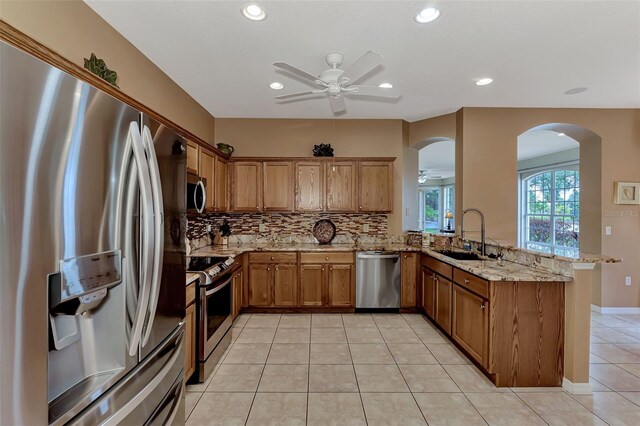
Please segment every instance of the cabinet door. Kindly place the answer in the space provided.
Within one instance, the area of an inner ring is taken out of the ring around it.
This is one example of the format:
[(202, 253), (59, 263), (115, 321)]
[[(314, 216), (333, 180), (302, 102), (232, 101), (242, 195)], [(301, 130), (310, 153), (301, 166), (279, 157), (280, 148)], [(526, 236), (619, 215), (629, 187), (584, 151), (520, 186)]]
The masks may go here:
[(194, 373), (196, 360), (195, 361), (196, 330), (196, 315), (195, 304), (192, 304), (186, 308), (185, 317), (185, 379), (189, 378)]
[(187, 172), (198, 175), (199, 173), (199, 154), (200, 150), (199, 145), (194, 142), (187, 140)]
[(357, 170), (354, 162), (334, 162), (325, 164), (326, 211), (350, 212), (357, 211), (356, 200), (356, 176)]
[(228, 166), (228, 161), (216, 156), (215, 171), (215, 191), (213, 207), (215, 211), (222, 212), (228, 211), (229, 201)]
[(233, 171), (232, 176), (232, 209), (235, 211), (260, 211), (262, 207), (262, 164), (259, 162), (234, 162), (232, 168)]
[(325, 304), (325, 300), (323, 288), (325, 279), (325, 265), (315, 264), (304, 264), (300, 266), (300, 306), (322, 306)]
[(427, 316), (433, 319), (434, 318), (435, 298), (435, 273), (426, 267), (422, 267), (422, 271), (423, 299), (423, 307)]
[(453, 314), (452, 337), (459, 344), (478, 362), (487, 369), (488, 367), (489, 320), (489, 302), (459, 286), (454, 284), (453, 293)]
[(295, 168), (295, 211), (322, 211), (324, 207), (324, 191), (323, 166), (321, 163), (303, 162), (297, 162)]
[(452, 302), (452, 289), (453, 285), (451, 281), (439, 276), (436, 276), (435, 283), (436, 290), (435, 311), (435, 320), (445, 331), (449, 336), (451, 333), (451, 324), (452, 314), (451, 310)]
[(334, 264), (332, 265), (327, 265), (328, 269), (328, 287), (329, 305), (333, 307), (350, 307), (354, 305), (353, 280), (353, 265), (347, 264)]
[(271, 306), (272, 302), (271, 293), (272, 295), (272, 275), (271, 266), (266, 264), (251, 264), (249, 267), (249, 306), (257, 306), (262, 307), (267, 306)]
[(401, 278), (402, 282), (401, 291), (401, 307), (406, 308), (415, 308), (416, 306), (417, 283), (418, 277), (418, 265), (419, 257), (418, 253), (404, 253), (402, 256), (401, 271)]
[(297, 267), (293, 264), (278, 264), (272, 265), (274, 269), (273, 278), (274, 276), (274, 295), (273, 302), (274, 306), (285, 306), (290, 307), (297, 306)]
[(200, 176), (206, 179), (206, 188), (205, 186), (206, 200), (205, 209), (208, 211), (212, 211), (214, 206), (216, 178), (215, 173), (215, 154), (212, 152), (205, 149), (201, 149), (199, 166), (200, 172)]
[(289, 211), (293, 210), (293, 164), (290, 162), (264, 162), (263, 167), (263, 211)]
[(393, 164), (389, 162), (360, 162), (359, 167), (359, 211), (384, 212), (391, 212), (393, 208), (393, 190), (392, 186), (393, 168)]
[(233, 304), (232, 302), (233, 310), (232, 315), (234, 320), (237, 317), (242, 307), (243, 282), (243, 274), (242, 269), (234, 274), (232, 285), (233, 285)]

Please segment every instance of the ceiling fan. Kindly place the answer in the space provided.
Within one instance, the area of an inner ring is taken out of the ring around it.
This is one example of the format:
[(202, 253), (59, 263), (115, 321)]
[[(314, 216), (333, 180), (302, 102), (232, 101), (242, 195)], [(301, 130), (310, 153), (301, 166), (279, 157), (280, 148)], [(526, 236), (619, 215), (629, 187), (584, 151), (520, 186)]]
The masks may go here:
[(272, 65), (318, 85), (318, 89), (276, 96), (277, 100), (289, 99), (314, 94), (328, 93), (331, 108), (334, 114), (346, 111), (345, 96), (363, 96), (396, 99), (400, 97), (400, 93), (397, 89), (355, 84), (381, 65), (384, 59), (378, 52), (368, 51), (351, 65), (346, 71), (339, 68), (342, 64), (343, 55), (339, 53), (331, 53), (326, 56), (326, 60), (330, 68), (324, 71), (320, 75), (316, 76), (284, 62), (276, 62)]

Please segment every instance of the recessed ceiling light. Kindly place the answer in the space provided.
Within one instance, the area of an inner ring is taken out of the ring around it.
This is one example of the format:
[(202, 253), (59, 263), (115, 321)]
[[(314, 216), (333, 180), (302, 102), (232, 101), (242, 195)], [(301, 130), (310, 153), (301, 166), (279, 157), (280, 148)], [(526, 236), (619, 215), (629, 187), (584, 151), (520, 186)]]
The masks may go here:
[(565, 133), (560, 132), (560, 133), (557, 134), (557, 136), (562, 137), (562, 136), (566, 136)]
[(440, 15), (440, 11), (436, 8), (432, 7), (428, 7), (420, 11), (415, 17), (415, 21), (419, 23), (428, 23), (433, 21), (437, 19)]
[(393, 88), (393, 86), (392, 84), (387, 82), (384, 82), (380, 84), (379, 85), (380, 88), (388, 89)]
[(269, 87), (275, 90), (279, 90), (284, 88), (284, 86), (282, 83), (278, 82), (273, 82), (271, 83), (270, 83)]
[(578, 94), (584, 92), (589, 88), (586, 87), (578, 87), (567, 90), (563, 93), (567, 95), (571, 95)]
[(490, 84), (494, 81), (493, 80), (492, 78), (482, 78), (480, 79), (479, 79), (474, 83), (478, 86), (482, 86)]
[(247, 18), (254, 21), (260, 21), (266, 19), (266, 13), (263, 8), (256, 4), (250, 4), (242, 9), (242, 14)]

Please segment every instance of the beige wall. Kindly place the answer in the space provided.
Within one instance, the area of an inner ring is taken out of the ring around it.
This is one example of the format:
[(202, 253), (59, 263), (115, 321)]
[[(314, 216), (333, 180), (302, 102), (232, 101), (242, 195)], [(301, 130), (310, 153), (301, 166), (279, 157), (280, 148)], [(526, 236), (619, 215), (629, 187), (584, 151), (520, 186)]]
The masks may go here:
[[(640, 181), (640, 168), (637, 163), (640, 158), (640, 111), (628, 109), (583, 109), (465, 108), (459, 113), (463, 120), (462, 151), (462, 165), (464, 175), (461, 180), (456, 175), (456, 182), (463, 184), (462, 203), (463, 208), (478, 207), (484, 211), (487, 219), (487, 233), (490, 237), (511, 243), (517, 242), (517, 136), (529, 129), (547, 123), (570, 123), (586, 128), (600, 136), (602, 141), (601, 164), (589, 164), (597, 175), (600, 166), (602, 184), (601, 189), (602, 209), (599, 213), (602, 254), (625, 258), (623, 264), (602, 264), (602, 282), (595, 285), (601, 286), (601, 304), (607, 307), (640, 306), (640, 263), (637, 258), (640, 251), (640, 207), (613, 205), (613, 185), (615, 181)], [(612, 226), (613, 236), (603, 236), (604, 226)], [(624, 276), (631, 276), (633, 285), (628, 287), (624, 285)], [(581, 161), (584, 156), (581, 149)]]
[(293, 156), (312, 156), (313, 145), (323, 143), (331, 143), (336, 157), (396, 157), (394, 164), (394, 213), (389, 214), (389, 234), (400, 234), (403, 229), (403, 122), (399, 120), (377, 120), (289, 119), (233, 119), (217, 118), (216, 123), (216, 143), (222, 142), (233, 145), (235, 149), (234, 156), (286, 157)]
[(138, 50), (108, 24), (88, 6), (80, 0), (62, 1), (4, 1), (0, 2), (0, 18), (4, 21), (50, 48), (69, 60), (82, 66), (84, 57), (88, 58), (92, 52), (104, 60), (110, 68), (118, 72), (118, 84), (123, 92), (210, 143), (214, 140), (214, 117), (194, 100)]

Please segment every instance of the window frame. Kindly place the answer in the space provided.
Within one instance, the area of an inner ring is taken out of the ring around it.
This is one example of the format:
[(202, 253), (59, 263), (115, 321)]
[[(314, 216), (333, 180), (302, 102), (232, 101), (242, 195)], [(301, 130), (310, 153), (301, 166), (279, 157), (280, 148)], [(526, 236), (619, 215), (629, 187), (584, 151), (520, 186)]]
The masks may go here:
[[(520, 181), (518, 194), (519, 202), (519, 221), (518, 232), (519, 246), (528, 250), (546, 253), (541, 251), (528, 248), (528, 243), (550, 248), (551, 254), (556, 254), (557, 249), (572, 250), (573, 248), (555, 244), (556, 237), (555, 226), (556, 218), (573, 217), (565, 214), (556, 214), (556, 172), (565, 170), (578, 172), (578, 177), (580, 172), (579, 161), (573, 161), (550, 166), (534, 168), (520, 171), (519, 176)], [(550, 189), (551, 195), (550, 203), (551, 207), (549, 214), (538, 214), (528, 213), (527, 209), (528, 205), (528, 181), (535, 177), (546, 173), (551, 173), (551, 185)], [(551, 243), (547, 243), (534, 241), (529, 241), (528, 236), (529, 230), (527, 218), (531, 216), (541, 216), (548, 217), (552, 225), (551, 236)], [(575, 248), (576, 256), (569, 256), (565, 254), (560, 255), (564, 257), (579, 257), (580, 249), (580, 238), (578, 238), (578, 247)], [(580, 183), (577, 187), (579, 195), (581, 187)], [(578, 202), (578, 208), (581, 200), (579, 197)]]

